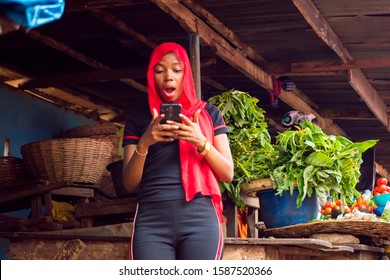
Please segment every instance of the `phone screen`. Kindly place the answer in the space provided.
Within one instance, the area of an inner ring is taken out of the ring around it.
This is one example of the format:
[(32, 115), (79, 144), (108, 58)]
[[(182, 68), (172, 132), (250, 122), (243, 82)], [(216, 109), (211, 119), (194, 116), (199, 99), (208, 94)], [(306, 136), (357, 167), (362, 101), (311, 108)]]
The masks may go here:
[(165, 115), (163, 119), (162, 119), (160, 123), (166, 123), (167, 120), (170, 120), (182, 123), (181, 117), (180, 119), (179, 115), (182, 111), (182, 107), (181, 104), (173, 103), (164, 103), (166, 104), (161, 104), (160, 109), (160, 114), (164, 114)]

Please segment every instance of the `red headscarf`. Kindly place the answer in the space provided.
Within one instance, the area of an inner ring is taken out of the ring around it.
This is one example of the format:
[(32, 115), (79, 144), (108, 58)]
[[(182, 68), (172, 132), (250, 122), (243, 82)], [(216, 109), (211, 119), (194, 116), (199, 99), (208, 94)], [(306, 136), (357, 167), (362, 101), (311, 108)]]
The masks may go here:
[[(164, 43), (156, 47), (151, 55), (147, 73), (148, 87), (148, 93), (149, 107), (152, 114), (154, 108), (158, 110), (163, 102), (160, 97), (155, 88), (154, 81), (154, 66), (161, 61), (164, 56), (169, 52), (175, 52), (179, 60), (183, 62), (184, 66), (183, 73), (183, 91), (182, 95), (178, 101), (182, 106), (182, 113), (192, 120), (194, 114), (197, 110), (201, 110), (198, 120), (202, 132), (213, 145), (214, 135), (213, 124), (210, 116), (204, 108), (207, 103), (196, 98), (196, 94), (190, 61), (187, 53), (183, 47), (175, 43)], [(180, 150), (181, 170), (182, 182), (185, 192), (187, 201), (193, 199), (196, 193), (200, 193), (211, 196), (221, 223), (223, 220), (222, 211), (223, 209), (221, 195), (217, 177), (207, 162), (197, 151), (196, 146), (185, 141), (179, 141)]]

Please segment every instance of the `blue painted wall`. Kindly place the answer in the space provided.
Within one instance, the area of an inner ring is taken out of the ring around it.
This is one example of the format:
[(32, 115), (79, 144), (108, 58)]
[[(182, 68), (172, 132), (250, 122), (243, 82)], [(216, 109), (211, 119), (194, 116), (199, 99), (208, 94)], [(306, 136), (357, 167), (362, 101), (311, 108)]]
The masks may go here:
[[(21, 146), (27, 143), (43, 140), (50, 139), (56, 136), (62, 131), (78, 126), (92, 124), (96, 122), (69, 111), (64, 110), (52, 104), (46, 102), (34, 97), (13, 92), (0, 88), (0, 152), (3, 157), (5, 137), (10, 139), (10, 152), (12, 156), (21, 158)], [(0, 238), (0, 259), (5, 259), (6, 255), (6, 250), (9, 244), (9, 239)], [(7, 214), (23, 218), (29, 215), (29, 209), (22, 209), (18, 211)]]

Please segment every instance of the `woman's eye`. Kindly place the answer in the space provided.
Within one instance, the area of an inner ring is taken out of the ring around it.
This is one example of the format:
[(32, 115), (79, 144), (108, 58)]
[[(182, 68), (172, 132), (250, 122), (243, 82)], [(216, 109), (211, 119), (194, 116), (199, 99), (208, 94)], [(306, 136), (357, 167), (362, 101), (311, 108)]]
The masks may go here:
[(179, 73), (183, 71), (182, 69), (174, 69), (174, 70), (175, 73)]
[(160, 69), (156, 69), (155, 72), (156, 74), (160, 74), (164, 72), (164, 71)]

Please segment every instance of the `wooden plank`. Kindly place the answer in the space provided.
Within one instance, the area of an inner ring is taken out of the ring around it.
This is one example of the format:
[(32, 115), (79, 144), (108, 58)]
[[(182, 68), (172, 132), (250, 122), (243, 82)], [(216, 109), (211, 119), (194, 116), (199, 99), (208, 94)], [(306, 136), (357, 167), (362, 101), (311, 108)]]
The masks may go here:
[(67, 185), (64, 183), (57, 183), (53, 184), (43, 183), (32, 183), (34, 184), (24, 186), (16, 191), (11, 189), (4, 192), (0, 192), (0, 203), (2, 203), (34, 195), (41, 194), (57, 189), (65, 187)]
[(352, 57), (339, 38), (314, 4), (311, 0), (291, 0), (317, 34), (329, 47), (335, 51), (342, 61), (346, 63), (352, 61)]
[(135, 212), (136, 206), (136, 198), (127, 198), (125, 199), (118, 199), (107, 201), (99, 201), (80, 204), (75, 205), (75, 216), (78, 218), (98, 216), (116, 214), (123, 214), (127, 213), (130, 215)]
[(211, 13), (198, 4), (193, 0), (182, 0), (181, 2), (189, 8), (193, 12), (199, 16), (203, 18), (216, 30), (222, 35), (235, 45), (241, 52), (248, 56), (251, 60), (255, 61), (264, 66), (267, 63), (265, 59), (258, 54), (253, 48), (248, 45), (236, 34), (226, 26), (217, 18)]
[(362, 98), (367, 105), (378, 119), (385, 127), (390, 132), (389, 118), (387, 112), (387, 105), (381, 98), (364, 75), (359, 69), (351, 69), (349, 72), (349, 81), (351, 85), (355, 90)]
[(53, 195), (65, 195), (69, 196), (88, 197), (94, 197), (94, 190), (93, 188), (83, 187), (65, 187), (60, 189), (54, 190), (52, 192)]
[[(26, 32), (26, 36), (27, 35), (36, 40), (71, 57), (92, 67), (96, 69), (106, 70), (110, 70), (110, 67), (96, 60), (81, 53), (69, 46), (56, 40), (37, 31), (33, 29)], [(128, 78), (119, 80), (142, 92), (147, 93), (147, 87), (130, 78)]]

